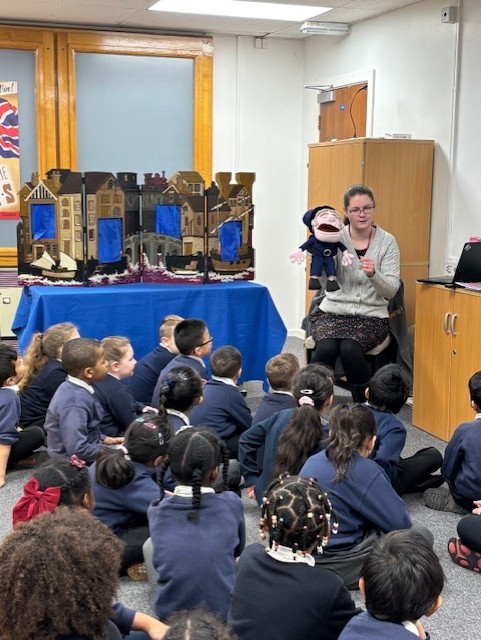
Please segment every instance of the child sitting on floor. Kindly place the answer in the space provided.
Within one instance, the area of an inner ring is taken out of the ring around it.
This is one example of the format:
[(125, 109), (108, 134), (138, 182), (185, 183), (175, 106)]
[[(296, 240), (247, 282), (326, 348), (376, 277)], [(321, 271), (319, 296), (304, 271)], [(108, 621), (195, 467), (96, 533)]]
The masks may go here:
[(435, 447), (430, 447), (419, 450), (411, 457), (401, 458), (401, 453), (406, 443), (406, 428), (396, 416), (408, 398), (410, 390), (410, 382), (400, 366), (396, 364), (388, 364), (377, 371), (370, 380), (366, 391), (367, 405), (374, 415), (376, 422), (376, 442), (370, 457), (382, 467), (391, 481), (394, 488), (399, 495), (409, 492), (422, 491), (430, 487), (438, 487), (444, 481), (441, 475), (432, 475), (442, 465), (442, 455)]
[(161, 322), (159, 329), (159, 345), (136, 363), (132, 376), (124, 381), (129, 388), (136, 401), (146, 405), (150, 404), (156, 383), (161, 372), (168, 363), (179, 353), (174, 338), (173, 333), (175, 328), (184, 318), (173, 314), (165, 316)]
[(229, 616), (230, 625), (239, 640), (289, 640), (293, 638), (335, 640), (348, 621), (359, 612), (342, 581), (335, 573), (316, 567), (311, 552), (316, 546), (321, 549), (337, 526), (328, 496), (314, 480), (283, 474), (271, 483), (265, 494), (260, 522), (260, 532), (263, 539), (269, 534), (269, 545), (253, 544), (246, 548), (241, 556)]
[[(96, 543), (90, 539), (96, 530), (107, 532), (107, 528), (92, 517), (90, 513), (94, 507), (94, 500), (88, 470), (84, 461), (73, 455), (70, 460), (61, 458), (50, 461), (37, 469), (24, 487), (24, 493), (13, 509), (13, 522), (14, 528), (20, 523), (28, 523), (39, 515), (54, 512), (59, 506), (62, 510), (67, 507), (72, 510), (67, 526), (69, 530), (75, 531), (78, 519), (88, 517), (85, 521), (88, 528), (88, 521), (92, 522), (90, 533), (75, 546), (79, 554), (89, 556), (85, 549), (85, 544)], [(148, 615), (129, 608), (118, 602), (113, 605), (109, 595), (109, 609), (114, 611), (108, 614), (117, 626), (125, 638), (133, 630), (149, 634), (151, 638), (160, 638), (166, 630), (165, 625)], [(108, 557), (110, 567), (108, 574), (110, 586), (115, 585), (121, 553), (120, 543), (112, 534), (108, 536), (106, 549), (95, 547), (100, 558)], [(64, 566), (84, 567), (84, 563), (72, 558)], [(41, 607), (45, 606), (43, 598), (46, 596), (45, 592), (41, 598)], [(62, 573), (67, 576), (71, 574), (62, 567)], [(60, 591), (56, 591), (52, 594), (58, 599)], [(73, 572), (82, 578), (83, 571)], [(148, 637), (137, 635), (137, 640)], [(50, 553), (54, 550), (50, 540)], [(25, 563), (20, 563), (18, 567), (23, 568)], [(31, 543), (35, 548), (35, 539)], [(37, 574), (32, 574), (35, 581)], [(111, 557), (112, 549), (116, 551)], [(17, 618), (14, 623), (19, 625)], [(101, 569), (97, 565), (97, 572)], [(34, 550), (31, 556), (35, 556)], [(48, 640), (53, 636), (49, 635)]]
[[(297, 473), (308, 455), (312, 454), (321, 448), (321, 441), (327, 434), (327, 423), (324, 416), (332, 404), (333, 394), (333, 383), (331, 370), (318, 364), (309, 364), (301, 369), (295, 378), (292, 391), (299, 408), (286, 409), (251, 427), (239, 438), (239, 457), (246, 484), (250, 488), (249, 493), (250, 497), (256, 497), (260, 505), (263, 495), (274, 476), (273, 469), (279, 450), (287, 454), (287, 458), (282, 457), (279, 463), (283, 468), (276, 469), (276, 473), (283, 471)], [(281, 449), (280, 443), (282, 436), (287, 433), (289, 444)], [(258, 456), (260, 448), (265, 449), (260, 463)], [(295, 469), (292, 465), (299, 465)]]
[(193, 409), (190, 418), (193, 424), (205, 426), (214, 429), (218, 436), (224, 440), (232, 458), (238, 458), (238, 443), (240, 435), (252, 425), (252, 416), (249, 408), (237, 385), (242, 369), (242, 360), (240, 352), (232, 346), (223, 346), (213, 352), (210, 359), (210, 366), (212, 377), (205, 385), (203, 391), (203, 402)]
[(170, 370), (161, 381), (159, 388), (159, 397), (156, 404), (159, 408), (159, 415), (164, 416), (167, 421), (173, 426), (176, 431), (183, 428), (191, 425), (189, 415), (194, 408), (203, 401), (203, 383), (197, 371), (186, 365), (181, 365)]
[(130, 577), (134, 577), (134, 566), (143, 562), (142, 546), (149, 536), (147, 510), (150, 504), (158, 498), (158, 488), (155, 471), (166, 456), (169, 444), (174, 431), (172, 427), (156, 414), (144, 414), (132, 422), (126, 431), (123, 445), (115, 449), (111, 448), (100, 451), (95, 462), (89, 469), (95, 501), (94, 515), (112, 530), (125, 544), (120, 574), (128, 573)]
[(118, 336), (105, 337), (101, 342), (108, 365), (108, 374), (102, 379), (93, 383), (96, 397), (102, 406), (104, 414), (99, 426), (101, 433), (113, 437), (122, 436), (129, 425), (140, 413), (150, 411), (157, 411), (150, 407), (135, 401), (130, 390), (121, 380), (129, 378), (133, 372), (136, 361), (131, 343), (127, 338)]
[(454, 563), (464, 568), (471, 570), (476, 573), (481, 573), (481, 500), (472, 501), (475, 506), (471, 514), (466, 515), (458, 521), (457, 528), (458, 538), (451, 538), (448, 543), (448, 551)]
[(209, 356), (212, 350), (213, 337), (211, 336), (206, 323), (202, 320), (194, 318), (189, 318), (178, 323), (174, 330), (174, 338), (179, 354), (172, 359), (160, 373), (156, 384), (154, 390), (151, 403), (153, 407), (158, 408), (158, 404), (159, 392), (162, 380), (172, 368), (180, 366), (189, 366), (198, 372), (202, 380), (208, 380), (208, 374), (203, 359)]
[[(153, 548), (153, 564), (158, 575), (154, 599), (154, 608), (159, 619), (164, 620), (172, 613), (181, 609), (191, 609), (204, 602), (209, 610), (215, 613), (225, 620), (230, 603), (230, 595), (234, 584), (236, 572), (236, 557), (240, 555), (245, 543), (245, 526), (242, 500), (232, 492), (215, 493), (212, 484), (219, 472), (219, 464), (223, 462), (224, 482), (227, 483), (228, 453), (223, 443), (212, 431), (205, 429), (187, 428), (177, 433), (173, 438), (169, 447), (168, 458), (160, 474), (161, 499), (149, 507), (148, 516)], [(165, 495), (163, 487), (163, 476), (168, 464), (177, 483), (172, 495)]]
[(265, 370), (266, 376), (272, 391), (264, 396), (259, 404), (251, 423), (254, 425), (270, 417), (274, 414), (282, 410), (296, 407), (296, 402), (292, 393), (293, 382), (295, 377), (300, 371), (299, 359), (294, 355), (290, 353), (282, 353), (273, 357), (267, 362)]
[(74, 454), (89, 463), (93, 462), (98, 451), (105, 445), (122, 444), (123, 437), (112, 437), (101, 434), (99, 427), (103, 416), (102, 407), (95, 397), (93, 383), (104, 378), (107, 374), (107, 364), (103, 347), (99, 341), (94, 339), (78, 338), (66, 343), (62, 355), (62, 363), (69, 375), (56, 391), (48, 409), (45, 424), (48, 452), (52, 456), (64, 456), (69, 457)]
[[(14, 348), (2, 345), (0, 352), (0, 489), (5, 485), (7, 469), (22, 461), (28, 460), (32, 453), (44, 443), (44, 434), (42, 429), (36, 425), (23, 431), (19, 426), (20, 412), (20, 401), (15, 388), (23, 373), (23, 362)], [(32, 461), (31, 467), (36, 462)]]
[(441, 593), (444, 585), (444, 575), (439, 559), (427, 541), (420, 533), (413, 530), (392, 531), (383, 536), (373, 547), (364, 564), (359, 584), (360, 591), (365, 601), (367, 611), (362, 613), (351, 620), (339, 637), (340, 640), (364, 640), (368, 638), (383, 640), (413, 640), (418, 637), (424, 640), (429, 637), (420, 620), (421, 616), (430, 616), (442, 605)]
[(349, 589), (357, 588), (362, 565), (371, 548), (381, 533), (411, 527), (411, 521), (404, 502), (396, 493), (381, 467), (369, 458), (376, 441), (376, 424), (372, 412), (364, 405), (356, 404), (352, 406), (344, 404), (335, 407), (330, 416), (329, 435), (324, 450), (310, 457), (300, 471), (300, 476), (317, 478), (322, 487), (327, 491), (339, 521), (339, 530), (336, 536), (331, 537), (323, 554), (316, 556), (316, 562), (340, 575)]
[(443, 478), (447, 481), (448, 487), (440, 487), (436, 489), (427, 489), (424, 494), (424, 502), (427, 507), (441, 511), (451, 511), (455, 513), (462, 514), (472, 511), (475, 506), (474, 501), (481, 497), (481, 471), (479, 462), (481, 457), (481, 371), (477, 371), (470, 379), (468, 383), (472, 408), (476, 413), (474, 421), (463, 423), (457, 427), (445, 450), (444, 459), (441, 470)]
[(21, 417), (20, 421), (23, 428), (34, 425), (43, 426), (49, 404), (55, 392), (62, 382), (66, 381), (67, 373), (61, 362), (62, 351), (65, 343), (72, 339), (80, 337), (77, 328), (74, 324), (66, 322), (53, 325), (44, 332), (34, 334), (24, 356), (25, 373), (19, 385), (21, 405)]

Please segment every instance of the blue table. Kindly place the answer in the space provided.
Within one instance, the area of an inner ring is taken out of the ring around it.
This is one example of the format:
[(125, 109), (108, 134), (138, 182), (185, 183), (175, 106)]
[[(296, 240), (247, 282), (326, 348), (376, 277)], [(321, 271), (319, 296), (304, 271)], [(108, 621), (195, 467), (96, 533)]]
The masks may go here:
[(213, 349), (225, 345), (233, 345), (239, 349), (243, 357), (243, 380), (265, 380), (264, 368), (267, 360), (281, 351), (286, 337), (286, 328), (276, 308), (266, 287), (250, 282), (200, 285), (168, 285), (143, 283), (93, 288), (26, 287), (23, 292), (12, 328), (19, 339), (19, 349), (23, 354), (34, 332), (43, 331), (53, 324), (68, 321), (75, 323), (83, 337), (102, 338), (111, 335), (123, 335), (131, 340), (136, 358), (140, 359), (158, 344), (158, 330), (161, 319), (167, 314), (177, 314), (183, 317), (198, 317), (206, 322), (214, 339)]

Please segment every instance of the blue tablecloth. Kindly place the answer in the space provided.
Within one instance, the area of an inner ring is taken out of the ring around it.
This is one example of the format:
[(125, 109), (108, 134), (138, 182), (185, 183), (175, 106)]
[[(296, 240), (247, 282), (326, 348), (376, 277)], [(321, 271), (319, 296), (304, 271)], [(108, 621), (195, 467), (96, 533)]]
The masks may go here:
[(102, 338), (111, 335), (123, 335), (131, 340), (136, 358), (139, 359), (158, 345), (158, 330), (161, 319), (167, 314), (201, 318), (206, 322), (214, 339), (213, 349), (226, 345), (233, 345), (239, 349), (243, 358), (243, 380), (265, 380), (264, 368), (267, 360), (281, 351), (286, 337), (286, 328), (276, 308), (266, 287), (250, 282), (235, 282), (226, 284), (188, 285), (134, 284), (92, 288), (26, 287), (23, 292), (12, 328), (19, 339), (19, 349), (23, 354), (34, 332), (43, 331), (53, 324), (68, 321), (75, 323), (83, 337)]

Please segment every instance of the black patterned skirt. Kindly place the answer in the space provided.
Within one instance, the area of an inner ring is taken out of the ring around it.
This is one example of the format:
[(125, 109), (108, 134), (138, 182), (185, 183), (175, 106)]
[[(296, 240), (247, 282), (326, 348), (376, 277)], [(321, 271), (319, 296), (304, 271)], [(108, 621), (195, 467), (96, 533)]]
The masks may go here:
[(319, 309), (315, 309), (310, 315), (311, 327), (311, 333), (316, 341), (327, 338), (340, 339), (350, 338), (360, 343), (365, 352), (369, 351), (378, 345), (382, 343), (387, 336), (389, 331), (389, 318), (382, 318), (362, 316), (349, 316), (323, 312)]

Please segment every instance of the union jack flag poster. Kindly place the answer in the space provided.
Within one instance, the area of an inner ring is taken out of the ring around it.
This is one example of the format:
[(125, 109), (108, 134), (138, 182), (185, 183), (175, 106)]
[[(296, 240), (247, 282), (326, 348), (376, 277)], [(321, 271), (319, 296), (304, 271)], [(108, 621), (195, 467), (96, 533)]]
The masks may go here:
[(20, 163), (19, 142), (18, 109), (17, 83), (13, 81), (0, 81), (0, 219), (19, 219), (19, 204), (18, 193), (20, 185)]

